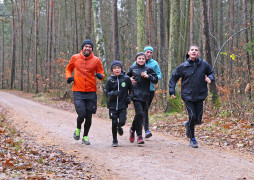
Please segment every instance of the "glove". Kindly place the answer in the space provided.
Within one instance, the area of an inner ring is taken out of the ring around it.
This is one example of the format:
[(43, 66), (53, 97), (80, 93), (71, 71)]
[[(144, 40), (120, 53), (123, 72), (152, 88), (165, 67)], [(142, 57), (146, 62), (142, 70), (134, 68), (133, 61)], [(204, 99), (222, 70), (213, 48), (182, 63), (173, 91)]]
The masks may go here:
[(68, 85), (69, 84), (73, 81), (74, 81), (74, 78), (73, 77), (69, 77), (67, 80)]
[(95, 74), (95, 78), (96, 77), (99, 79), (103, 79), (103, 75), (99, 73)]
[(120, 95), (120, 91), (112, 91), (107, 94), (110, 96), (119, 96)]
[(130, 104), (131, 103), (131, 99), (130, 96), (127, 96), (126, 99), (126, 104)]

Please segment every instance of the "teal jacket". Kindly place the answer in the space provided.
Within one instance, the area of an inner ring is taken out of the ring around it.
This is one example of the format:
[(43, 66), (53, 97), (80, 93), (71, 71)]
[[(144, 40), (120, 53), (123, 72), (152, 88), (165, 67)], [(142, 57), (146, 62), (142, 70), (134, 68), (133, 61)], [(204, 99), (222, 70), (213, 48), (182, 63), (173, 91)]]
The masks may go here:
[[(150, 67), (154, 70), (157, 75), (158, 79), (161, 79), (162, 77), (161, 71), (159, 65), (156, 60), (155, 60), (151, 58), (151, 60), (150, 58), (147, 62), (146, 60), (146, 65)], [(153, 83), (150, 83), (150, 91), (155, 91), (155, 88)], [(134, 62), (133, 65), (136, 65), (136, 62)]]

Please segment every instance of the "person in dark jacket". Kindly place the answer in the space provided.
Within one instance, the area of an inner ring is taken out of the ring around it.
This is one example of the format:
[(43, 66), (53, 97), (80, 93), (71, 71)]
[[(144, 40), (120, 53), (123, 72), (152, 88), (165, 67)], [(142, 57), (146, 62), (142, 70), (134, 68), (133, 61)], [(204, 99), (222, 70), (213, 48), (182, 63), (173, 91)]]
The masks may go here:
[(204, 60), (198, 57), (200, 54), (199, 49), (196, 45), (192, 45), (189, 50), (186, 56), (186, 61), (176, 68), (173, 73), (169, 81), (169, 93), (172, 99), (176, 98), (175, 97), (175, 87), (177, 82), (181, 77), (181, 96), (185, 104), (189, 116), (189, 120), (184, 123), (186, 130), (186, 136), (191, 139), (189, 145), (194, 148), (198, 148), (197, 142), (195, 138), (194, 127), (201, 123), (203, 112), (203, 101), (207, 98), (208, 92), (207, 83), (210, 83), (215, 80), (214, 71), (210, 65)]
[[(79, 54), (74, 54), (71, 58), (65, 70), (66, 79), (68, 84), (74, 81), (72, 88), (75, 108), (78, 115), (77, 120), (77, 125), (73, 136), (75, 140), (80, 140), (81, 125), (85, 120), (84, 127), (84, 131), (82, 139), (82, 143), (86, 145), (90, 145), (90, 142), (88, 138), (88, 134), (91, 126), (92, 120), (92, 114), (95, 114), (97, 109), (96, 78), (103, 80), (105, 76), (102, 64), (100, 59), (93, 54), (93, 43), (89, 38), (83, 41), (81, 46), (81, 50)], [(74, 76), (72, 75), (74, 70)]]
[(148, 66), (145, 65), (146, 60), (146, 56), (144, 52), (141, 52), (137, 53), (135, 58), (136, 62), (136, 65), (132, 65), (129, 70), (127, 74), (127, 75), (131, 77), (136, 81), (135, 85), (133, 85), (133, 90), (131, 96), (134, 105), (135, 111), (135, 116), (133, 121), (132, 126), (130, 129), (130, 136), (129, 140), (133, 143), (135, 140), (135, 132), (136, 130), (137, 138), (137, 143), (140, 144), (144, 144), (144, 141), (142, 135), (142, 123), (144, 118), (145, 112), (148, 108), (147, 104), (150, 93), (150, 83), (154, 84), (158, 83), (158, 79), (157, 75), (153, 69)]
[[(117, 60), (113, 60), (111, 64), (111, 69), (113, 73), (110, 78), (107, 79), (105, 89), (105, 93), (108, 98), (107, 105), (107, 106), (109, 110), (109, 116), (111, 120), (112, 118), (112, 131), (113, 141), (112, 145), (113, 147), (117, 147), (118, 146), (117, 133), (121, 136), (123, 135), (123, 131), (122, 126), (124, 126), (125, 125), (127, 112), (128, 105), (131, 101), (130, 97), (129, 95), (132, 89), (132, 84), (129, 76), (125, 75), (125, 73), (123, 70), (122, 63)], [(118, 121), (119, 118), (119, 123)]]

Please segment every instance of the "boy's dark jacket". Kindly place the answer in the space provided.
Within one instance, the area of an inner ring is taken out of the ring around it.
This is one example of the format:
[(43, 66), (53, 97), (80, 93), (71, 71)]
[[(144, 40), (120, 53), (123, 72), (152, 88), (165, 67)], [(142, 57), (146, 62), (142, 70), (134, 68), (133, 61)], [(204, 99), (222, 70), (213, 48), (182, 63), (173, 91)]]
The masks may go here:
[(211, 81), (215, 80), (214, 76), (214, 72), (211, 66), (204, 60), (200, 58), (198, 58), (194, 61), (192, 61), (187, 57), (186, 61), (176, 68), (171, 77), (169, 81), (169, 93), (170, 95), (174, 94), (175, 96), (175, 88), (177, 81), (181, 78), (182, 78), (181, 83), (181, 95), (183, 100), (186, 101), (190, 101), (194, 102), (203, 100), (207, 97), (208, 93), (207, 83), (205, 80), (205, 74)]
[(125, 75), (125, 73), (123, 70), (122, 72), (119, 76), (111, 75), (107, 80), (105, 88), (105, 93), (108, 98), (107, 105), (108, 109), (112, 109), (119, 110), (128, 108), (128, 104), (130, 103), (130, 99), (129, 94), (132, 90), (132, 83), (129, 76)]
[[(154, 84), (158, 83), (158, 79), (157, 75), (154, 71), (153, 69), (148, 66), (144, 65), (142, 65), (142, 66), (137, 64), (132, 66), (131, 66), (127, 74), (127, 75), (131, 77), (133, 76), (136, 82), (138, 82), (134, 85), (133, 86), (133, 90), (131, 96), (132, 100), (135, 101), (147, 101), (149, 97), (150, 91), (150, 82)], [(150, 78), (143, 78), (141, 75), (142, 72), (144, 72), (146, 71), (149, 77)]]

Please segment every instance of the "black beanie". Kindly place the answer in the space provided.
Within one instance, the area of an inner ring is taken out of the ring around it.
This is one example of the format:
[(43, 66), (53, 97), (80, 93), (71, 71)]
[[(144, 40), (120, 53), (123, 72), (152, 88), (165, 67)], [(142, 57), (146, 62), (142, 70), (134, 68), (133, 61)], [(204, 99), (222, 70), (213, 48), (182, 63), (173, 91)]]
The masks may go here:
[(141, 52), (140, 52), (138, 53), (137, 53), (135, 57), (135, 61), (136, 61), (138, 56), (144, 55), (146, 60), (146, 56), (145, 53)]
[(81, 50), (83, 50), (83, 48), (86, 44), (90, 44), (92, 46), (92, 50), (93, 50), (93, 46), (94, 46), (92, 41), (89, 39), (85, 39), (87, 40), (84, 40), (81, 46)]
[(122, 63), (120, 61), (116, 60), (115, 60), (111, 62), (111, 69), (112, 71), (114, 67), (117, 66), (121, 67), (122, 70)]

